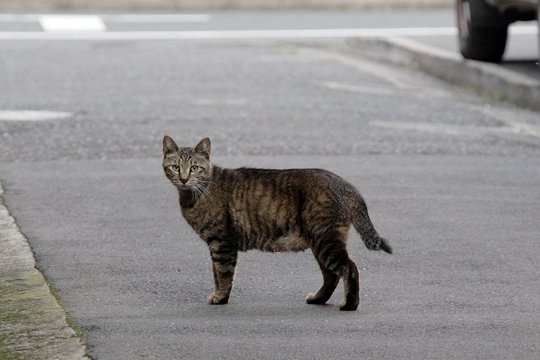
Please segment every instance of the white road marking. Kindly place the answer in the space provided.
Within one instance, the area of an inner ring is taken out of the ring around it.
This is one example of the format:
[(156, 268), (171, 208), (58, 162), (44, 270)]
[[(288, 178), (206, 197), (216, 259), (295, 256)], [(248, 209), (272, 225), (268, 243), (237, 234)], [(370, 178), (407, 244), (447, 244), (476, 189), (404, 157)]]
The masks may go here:
[(314, 29), (292, 30), (219, 30), (197, 31), (151, 31), (109, 32), (60, 32), (54, 33), (32, 32), (0, 32), (0, 40), (225, 40), (300, 39), (316, 39), (383, 36), (430, 36), (455, 35), (455, 28), (406, 28), (384, 29)]
[(188, 31), (145, 31), (86, 33), (76, 31), (72, 32), (44, 34), (39, 32), (0, 32), (0, 39), (35, 40), (156, 40), (229, 40), (284, 39), (338, 38), (357, 37), (388, 36), (430, 36), (455, 35), (457, 30), (453, 27), (443, 27), (439, 28), (391, 28), (369, 29), (305, 29), (283, 30), (222, 30)]
[(482, 129), (471, 126), (460, 126), (448, 124), (433, 123), (413, 122), (382, 121), (370, 121), (369, 124), (373, 126), (388, 128), (396, 130), (409, 130), (428, 133), (451, 135), (459, 136), (462, 135), (471, 135)]
[[(210, 14), (86, 14), (85, 16), (97, 16), (108, 22), (131, 23), (198, 23), (209, 22), (211, 18)], [(39, 22), (41, 17), (46, 16), (65, 16), (60, 14), (0, 14), (0, 22), (6, 23), (13, 22)], [(74, 14), (72, 16), (83, 16)]]
[(44, 111), (36, 111), (14, 110), (7, 110), (3, 111), (0, 111), (0, 121), (42, 121), (60, 119), (70, 118), (73, 114), (68, 112)]
[(205, 23), (210, 21), (211, 16), (207, 14), (116, 14), (112, 15), (101, 15), (102, 19), (107, 22), (124, 23)]
[(512, 134), (528, 136), (540, 138), (540, 127), (534, 125), (523, 123), (509, 123), (504, 125), (493, 127), (467, 126), (435, 123), (413, 122), (375, 121), (370, 121), (370, 125), (397, 130), (408, 130), (427, 133), (461, 136), (481, 136), (487, 134)]
[[(38, 32), (0, 32), (0, 40), (139, 40), (258, 40), (267, 39), (271, 40), (284, 39), (324, 39), (358, 37), (423, 37), (456, 36), (458, 30), (454, 27), (424, 27), (402, 28), (359, 28), (337, 29), (251, 30), (215, 30), (193, 31), (105, 31), (105, 25), (100, 17), (87, 15), (83, 16), (44, 16), (39, 19), (45, 29), (52, 32), (48, 33)], [(538, 31), (537, 26), (526, 25), (522, 26), (511, 27), (509, 33), (519, 35), (536, 35)]]
[(396, 95), (400, 92), (397, 89), (389, 88), (376, 87), (372, 85), (368, 85), (364, 86), (362, 85), (355, 85), (336, 82), (330, 81), (319, 82), (319, 84), (326, 88), (333, 90), (352, 92), (362, 94), (387, 96), (392, 95)]
[(39, 21), (44, 31), (51, 32), (77, 32), (81, 31), (100, 32), (105, 31), (106, 27), (102, 20), (99, 16), (87, 15), (47, 15), (39, 17)]
[(445, 98), (449, 96), (445, 91), (441, 90), (426, 89), (424, 88), (413, 86), (412, 84), (392, 87), (378, 87), (371, 85), (355, 85), (329, 81), (324, 82), (319, 82), (318, 84), (331, 90), (342, 91), (377, 96), (401, 96), (406, 95), (421, 98), (431, 97), (432, 98)]
[(248, 103), (247, 99), (241, 98), (221, 98), (217, 99), (205, 98), (198, 98), (196, 99), (192, 99), (191, 102), (193, 105), (206, 106), (240, 106), (244, 105)]

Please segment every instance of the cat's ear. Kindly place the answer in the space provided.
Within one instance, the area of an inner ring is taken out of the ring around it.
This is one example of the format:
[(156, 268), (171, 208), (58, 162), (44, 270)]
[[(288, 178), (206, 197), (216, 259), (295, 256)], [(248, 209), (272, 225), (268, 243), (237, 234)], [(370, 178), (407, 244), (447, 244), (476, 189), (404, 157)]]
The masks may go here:
[(211, 144), (210, 139), (207, 137), (203, 139), (195, 146), (193, 152), (198, 153), (202, 155), (208, 160), (211, 152)]
[(171, 153), (175, 153), (179, 151), (179, 149), (177, 145), (172, 138), (166, 135), (165, 135), (163, 139), (163, 151), (164, 155), (170, 154)]

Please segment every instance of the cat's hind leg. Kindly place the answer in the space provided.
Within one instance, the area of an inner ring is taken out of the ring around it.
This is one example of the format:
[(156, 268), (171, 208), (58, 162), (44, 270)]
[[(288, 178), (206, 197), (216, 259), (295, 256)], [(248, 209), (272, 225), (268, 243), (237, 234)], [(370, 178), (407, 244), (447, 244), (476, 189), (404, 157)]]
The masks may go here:
[(348, 232), (348, 226), (344, 226), (324, 231), (323, 235), (316, 236), (311, 244), (312, 251), (316, 258), (323, 273), (324, 283), (320, 290), (315, 294), (309, 294), (305, 301), (310, 304), (321, 304), (326, 303), (335, 289), (341, 277), (343, 278), (345, 289), (345, 299), (339, 309), (349, 311), (357, 309), (359, 302), (359, 274), (356, 265), (349, 257), (346, 247)]
[(349, 259), (347, 264), (342, 268), (342, 276), (344, 280), (345, 294), (345, 298), (340, 306), (340, 310), (345, 311), (352, 311), (356, 310), (359, 304), (359, 273), (356, 265), (353, 261)]
[(340, 278), (339, 274), (337, 274), (324, 268), (321, 264), (320, 264), (323, 277), (323, 284), (317, 293), (309, 293), (305, 301), (309, 304), (325, 304), (330, 298), (333, 293), (339, 282)]

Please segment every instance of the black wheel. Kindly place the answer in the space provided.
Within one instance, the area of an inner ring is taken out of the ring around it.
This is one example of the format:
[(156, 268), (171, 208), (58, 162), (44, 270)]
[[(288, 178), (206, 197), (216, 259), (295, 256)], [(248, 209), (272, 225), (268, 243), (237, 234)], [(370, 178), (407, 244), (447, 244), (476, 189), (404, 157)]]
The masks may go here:
[(460, 51), (463, 56), (468, 59), (490, 62), (500, 62), (503, 56), (506, 44), (508, 27), (508, 21), (498, 11), (483, 0), (457, 0), (456, 6)]

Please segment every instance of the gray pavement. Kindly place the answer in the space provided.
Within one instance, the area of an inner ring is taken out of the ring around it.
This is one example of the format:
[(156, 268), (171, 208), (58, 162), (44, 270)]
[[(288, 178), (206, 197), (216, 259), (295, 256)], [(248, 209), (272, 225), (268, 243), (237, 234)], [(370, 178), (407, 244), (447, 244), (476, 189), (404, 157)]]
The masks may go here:
[[(210, 33), (211, 38), (222, 38), (233, 32), (281, 30), (291, 35), (296, 30), (339, 29), (357, 29), (357, 33), (350, 33), (345, 36), (396, 36), (405, 37), (436, 48), (447, 50), (458, 55), (458, 46), (454, 10), (450, 7), (436, 9), (421, 7), (417, 8), (392, 10), (385, 9), (351, 10), (346, 11), (333, 9), (321, 11), (311, 9), (263, 11), (245, 9), (233, 11), (229, 10), (201, 10), (197, 13), (185, 12), (142, 14), (108, 13), (103, 9), (96, 10), (106, 29), (104, 33), (90, 33), (67, 36), (75, 40), (87, 38), (104, 39), (135, 39), (146, 33), (152, 33), (152, 39), (157, 40), (169, 37), (175, 39), (187, 38), (203, 39)], [(538, 67), (539, 50), (538, 46), (537, 23), (530, 21), (513, 24), (510, 28), (508, 43), (503, 63), (498, 66), (540, 81), (540, 71)], [(0, 14), (0, 38), (25, 39), (52, 39), (56, 37), (65, 38), (67, 34), (51, 33), (43, 33), (40, 19), (44, 14)], [(315, 33), (312, 38), (327, 36), (321, 33)], [(423, 30), (414, 34), (406, 30)], [(83, 11), (83, 15), (93, 15)], [(67, 11), (67, 16), (74, 13)]]
[[(179, 218), (175, 192), (162, 176), (158, 158), (105, 161), (46, 162), (4, 166), (2, 175), (9, 185), (8, 204), (27, 233), (46, 275), (52, 280), (76, 321), (87, 330), (93, 356), (98, 359), (207, 359), (219, 357), (226, 359), (287, 359), (366, 358), (441, 359), (454, 358), (529, 359), (537, 356), (538, 305), (537, 228), (540, 169), (538, 160), (476, 156), (363, 156), (217, 157), (221, 165), (235, 166), (245, 164), (273, 167), (319, 166), (336, 171), (361, 188), (371, 209), (372, 218), (380, 232), (390, 238), (396, 254), (389, 256), (366, 251), (356, 235), (351, 237), (350, 252), (362, 270), (361, 310), (353, 314), (340, 313), (337, 306), (343, 293), (340, 287), (328, 306), (309, 306), (302, 301), (307, 293), (317, 288), (320, 281), (316, 263), (309, 252), (296, 254), (267, 254), (256, 252), (242, 253), (230, 305), (212, 308), (204, 302), (212, 287), (211, 266), (206, 247)], [(72, 171), (84, 164), (84, 172)], [(40, 182), (31, 180), (39, 172)]]
[(447, 7), (451, 5), (451, 0), (276, 0), (272, 1), (266, 0), (155, 0), (151, 1), (145, 0), (0, 0), (0, 10), (5, 11), (37, 12), (50, 11), (118, 10), (159, 11), (175, 10), (226, 9), (268, 9), (272, 10), (295, 9), (317, 9), (322, 10), (341, 9), (400, 8)]
[[(482, 98), (417, 71), (368, 60), (342, 42), (256, 41), (159, 41), (1, 42), (0, 62), (5, 70), (5, 95), (0, 98), (1, 110), (43, 110), (63, 112), (43, 121), (15, 121), (4, 113), (0, 125), (0, 174), (5, 190), (4, 200), (33, 248), (39, 267), (58, 292), (71, 318), (86, 331), (91, 355), (96, 359), (245, 358), (465, 358), (526, 359), (538, 357), (538, 241), (540, 133), (537, 113)], [(224, 166), (322, 167), (335, 171), (357, 185), (365, 196), (376, 228), (389, 239), (396, 252), (391, 256), (366, 251), (355, 234), (350, 241), (351, 253), (362, 271), (360, 311), (352, 314), (339, 313), (340, 290), (325, 307), (304, 304), (305, 295), (320, 286), (320, 274), (310, 253), (288, 254), (242, 253), (230, 305), (212, 308), (204, 302), (213, 285), (207, 249), (179, 217), (176, 195), (160, 169), (161, 137), (167, 133), (185, 145), (210, 135), (217, 162)]]
[(407, 39), (394, 38), (380, 39), (364, 39), (358, 38), (350, 40), (350, 44), (367, 57), (373, 60), (378, 60), (420, 69), (427, 73), (445, 80), (449, 82), (478, 93), (488, 98), (512, 103), (535, 110), (540, 110), (540, 79), (534, 76), (528, 74), (538, 70), (533, 62), (519, 65), (514, 64), (509, 69), (501, 65), (463, 59), (462, 55)]

